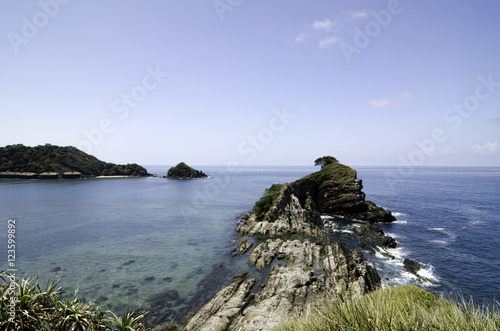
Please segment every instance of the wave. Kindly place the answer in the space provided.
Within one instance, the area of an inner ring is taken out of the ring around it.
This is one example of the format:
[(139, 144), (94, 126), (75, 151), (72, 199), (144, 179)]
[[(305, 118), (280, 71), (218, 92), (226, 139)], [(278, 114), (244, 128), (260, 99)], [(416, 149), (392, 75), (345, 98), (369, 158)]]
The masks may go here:
[(401, 247), (390, 249), (386, 249), (378, 247), (380, 251), (375, 254), (374, 258), (369, 256), (368, 259), (373, 262), (382, 278), (382, 287), (403, 285), (410, 284), (428, 287), (438, 286), (439, 278), (437, 275), (433, 266), (429, 264), (421, 264), (421, 269), (415, 275), (407, 271), (404, 266), (404, 261), (406, 257), (410, 255), (409, 251)]

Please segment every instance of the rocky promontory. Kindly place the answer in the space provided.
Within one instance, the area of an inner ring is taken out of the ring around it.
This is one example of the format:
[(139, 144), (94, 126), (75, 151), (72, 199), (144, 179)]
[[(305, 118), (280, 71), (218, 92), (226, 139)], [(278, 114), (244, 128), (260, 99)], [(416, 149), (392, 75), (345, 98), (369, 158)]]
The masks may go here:
[[(246, 272), (239, 273), (231, 284), (219, 291), (212, 299), (193, 315), (185, 325), (184, 330), (269, 330), (289, 319), (304, 316), (315, 309), (316, 299), (323, 296), (359, 296), (381, 287), (381, 279), (376, 269), (367, 262), (360, 250), (350, 250), (340, 242), (332, 243), (324, 230), (321, 215), (335, 215), (362, 221), (371, 226), (366, 235), (378, 234), (377, 238), (366, 238), (366, 242), (386, 240), (387, 247), (395, 244), (373, 228), (375, 222), (390, 222), (395, 220), (391, 213), (366, 200), (361, 181), (354, 170), (337, 162), (324, 167), (319, 171), (288, 184), (274, 184), (255, 205), (253, 211), (247, 214), (236, 230), (239, 240), (235, 240), (238, 246), (230, 253), (234, 256), (242, 255), (249, 251), (249, 264), (267, 275), (267, 280), (257, 287), (257, 278), (249, 278)], [(363, 240), (364, 233), (358, 233)]]
[(165, 178), (172, 179), (185, 179), (204, 178), (209, 177), (201, 171), (197, 170), (194, 169), (183, 162), (181, 162), (175, 166), (170, 168), (167, 173), (167, 175), (163, 177)]
[(333, 215), (372, 223), (383, 222), (392, 222), (396, 220), (392, 213), (383, 209), (372, 202), (365, 200), (365, 194), (362, 190), (362, 180), (357, 178), (357, 172), (349, 167), (339, 163), (333, 163), (316, 172), (291, 183), (282, 185), (281, 189), (273, 198), (272, 204), (268, 210), (257, 213), (251, 213), (246, 217), (246, 222), (236, 230), (240, 236), (247, 235), (252, 236), (257, 234), (272, 237), (278, 237), (290, 234), (302, 234), (315, 237), (324, 236), (323, 225), (321, 215)]

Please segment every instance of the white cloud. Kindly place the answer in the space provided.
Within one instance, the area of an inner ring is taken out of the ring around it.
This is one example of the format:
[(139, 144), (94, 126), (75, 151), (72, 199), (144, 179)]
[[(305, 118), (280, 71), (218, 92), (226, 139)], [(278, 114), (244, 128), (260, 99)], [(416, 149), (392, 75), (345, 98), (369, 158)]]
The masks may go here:
[(382, 99), (380, 100), (373, 100), (369, 101), (370, 105), (375, 108), (382, 109), (380, 108), (385, 108), (389, 107), (393, 105), (393, 101), (392, 101), (388, 99)]
[(343, 10), (342, 13), (344, 17), (346, 17), (347, 20), (352, 20), (364, 18), (368, 17), (368, 13), (366, 10), (358, 11), (347, 10)]
[(294, 40), (295, 43), (300, 43), (305, 42), (308, 38), (309, 40), (309, 34), (305, 32), (298, 34), (297, 36)]
[(330, 19), (326, 19), (323, 21), (315, 21), (312, 26), (313, 28), (313, 30), (323, 32), (328, 32), (332, 31), (335, 26), (337, 25), (336, 23), (329, 20)]
[(498, 150), (498, 145), (499, 145), (498, 141), (494, 141), (496, 142), (488, 142), (483, 145), (476, 145), (472, 147), (472, 152), (476, 154), (492, 154), (497, 152)]
[(402, 104), (406, 103), (407, 102), (413, 98), (412, 94), (408, 92), (399, 92), (401, 93), (397, 93), (395, 98), (389, 99), (383, 99), (373, 100), (369, 101), (369, 102), (372, 107), (381, 109), (382, 108), (387, 108), (395, 105)]
[(325, 49), (342, 41), (342, 40), (339, 34), (342, 30), (347, 28), (347, 25), (352, 25), (352, 21), (354, 20), (368, 17), (368, 12), (365, 10), (356, 11), (350, 10), (345, 10), (331, 18), (326, 18), (322, 20), (314, 20), (308, 29), (298, 34), (294, 39), (294, 43), (298, 44), (308, 42), (317, 44), (320, 49)]
[(336, 36), (333, 36), (322, 40), (318, 43), (318, 47), (321, 48), (326, 48), (338, 43), (338, 42), (342, 41), (340, 40), (342, 39)]

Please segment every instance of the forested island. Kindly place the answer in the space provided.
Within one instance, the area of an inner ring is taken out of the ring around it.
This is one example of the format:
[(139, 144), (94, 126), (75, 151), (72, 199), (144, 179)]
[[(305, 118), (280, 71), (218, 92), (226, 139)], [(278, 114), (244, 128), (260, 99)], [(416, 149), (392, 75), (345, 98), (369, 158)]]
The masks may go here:
[(149, 176), (147, 170), (143, 167), (135, 163), (131, 164), (121, 165), (102, 161), (74, 147), (70, 146), (65, 147), (48, 144), (32, 147), (21, 144), (17, 144), (4, 147), (0, 147), (0, 177), (15, 178), (73, 178), (86, 177), (109, 176)]
[(199, 170), (197, 170), (189, 166), (183, 162), (181, 162), (175, 166), (170, 168), (167, 173), (167, 175), (163, 177), (165, 178), (172, 179), (187, 179), (204, 178), (208, 177), (206, 174)]

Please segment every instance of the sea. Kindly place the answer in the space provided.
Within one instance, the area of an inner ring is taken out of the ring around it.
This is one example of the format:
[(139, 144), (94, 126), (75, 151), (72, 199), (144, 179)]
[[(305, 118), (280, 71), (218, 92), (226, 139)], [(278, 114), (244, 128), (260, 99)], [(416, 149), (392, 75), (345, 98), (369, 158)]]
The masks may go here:
[[(194, 166), (210, 175), (207, 179), (175, 180), (162, 178), (170, 166), (149, 166), (147, 171), (159, 177), (128, 178), (43, 180), (0, 179), (0, 244), (2, 248), (0, 271), (15, 268), (17, 277), (38, 277), (41, 286), (57, 279), (62, 289), (90, 301), (98, 303), (120, 314), (137, 308), (151, 311), (148, 320), (151, 326), (181, 321), (228, 283), (241, 271), (250, 271), (250, 276), (265, 280), (266, 271), (256, 271), (248, 266), (248, 255), (235, 258), (228, 253), (235, 248), (235, 229), (240, 219), (272, 184), (294, 181), (319, 169), (312, 166), (250, 166), (235, 168), (220, 166)], [(497, 306), (500, 289), (500, 167), (416, 167), (408, 170), (395, 167), (353, 167), (362, 181), (366, 199), (393, 212), (398, 222), (380, 225), (386, 234), (395, 238), (399, 245), (388, 252), (396, 258), (363, 252), (367, 259), (380, 273), (384, 286), (414, 284), (436, 294), (451, 297), (459, 295), (480, 304)], [(361, 222), (324, 215), (326, 230), (334, 241), (340, 240), (353, 250), (359, 247), (351, 231)], [(15, 260), (10, 264), (7, 249), (8, 224), (15, 224)], [(423, 265), (418, 274), (426, 278), (424, 282), (404, 269), (403, 261), (406, 257)]]

